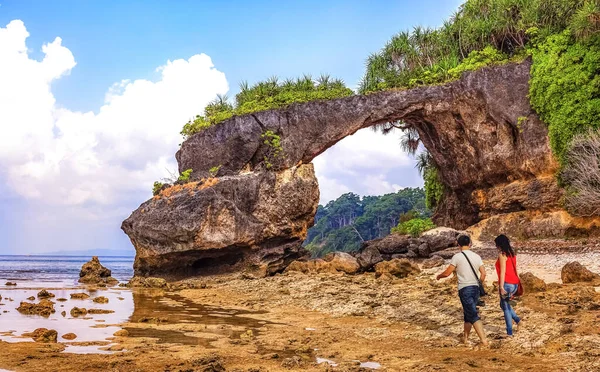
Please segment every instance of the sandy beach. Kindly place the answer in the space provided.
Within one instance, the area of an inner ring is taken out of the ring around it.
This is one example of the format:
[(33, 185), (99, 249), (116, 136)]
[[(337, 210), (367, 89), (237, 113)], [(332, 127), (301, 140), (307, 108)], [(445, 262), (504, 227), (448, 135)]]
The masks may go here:
[[(467, 370), (483, 368), (490, 370), (594, 370), (600, 367), (600, 327), (600, 287), (583, 284), (560, 285), (560, 267), (575, 259), (593, 270), (597, 270), (599, 252), (559, 254), (523, 254), (519, 256), (522, 272), (529, 271), (551, 283), (545, 292), (525, 294), (515, 308), (525, 321), (523, 329), (512, 339), (506, 339), (502, 315), (492, 288), (481, 313), (491, 342), (491, 348), (480, 349), (473, 334), (470, 345), (460, 345), (458, 337), (462, 329), (462, 314), (454, 283), (449, 280), (438, 282), (432, 279), (441, 267), (425, 270), (419, 276), (402, 279), (376, 279), (373, 273), (356, 275), (291, 273), (256, 279), (240, 274), (186, 280), (161, 289), (79, 287), (75, 288), (47, 288), (53, 294), (56, 312), (47, 318), (34, 315), (22, 315), (16, 309), (21, 301), (37, 294), (43, 287), (1, 287), (0, 326), (0, 367), (10, 371), (76, 371), (87, 370), (136, 371), (280, 371), (291, 369), (313, 371), (342, 371)], [(34, 342), (23, 334), (40, 327), (57, 330), (58, 343)], [(70, 315), (73, 307), (114, 311), (108, 314)], [(486, 260), (491, 285), (496, 275), (490, 271), (494, 261)], [(87, 299), (70, 299), (72, 293), (90, 294)], [(107, 297), (108, 303), (100, 304), (92, 302), (96, 297)], [(76, 333), (77, 339), (65, 340), (62, 335)]]

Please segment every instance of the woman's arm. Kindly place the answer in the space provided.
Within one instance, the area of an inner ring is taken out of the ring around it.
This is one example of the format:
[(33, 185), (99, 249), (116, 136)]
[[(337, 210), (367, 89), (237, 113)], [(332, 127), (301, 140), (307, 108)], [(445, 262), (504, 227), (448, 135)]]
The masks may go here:
[(500, 268), (499, 287), (500, 293), (504, 295), (506, 294), (506, 292), (504, 288), (506, 271), (506, 264), (507, 258), (504, 254), (500, 254), (499, 257)]

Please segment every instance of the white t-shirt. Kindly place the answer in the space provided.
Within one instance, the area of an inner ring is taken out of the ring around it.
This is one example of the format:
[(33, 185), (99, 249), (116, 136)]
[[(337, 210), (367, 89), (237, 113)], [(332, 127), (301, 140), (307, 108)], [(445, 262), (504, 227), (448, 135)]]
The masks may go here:
[[(450, 264), (454, 266), (458, 279), (458, 290), (468, 286), (478, 286), (479, 268), (484, 265), (480, 256), (470, 250), (466, 250), (454, 255), (451, 260)], [(467, 260), (462, 252), (464, 252), (468, 257), (477, 275), (477, 278), (474, 274)]]

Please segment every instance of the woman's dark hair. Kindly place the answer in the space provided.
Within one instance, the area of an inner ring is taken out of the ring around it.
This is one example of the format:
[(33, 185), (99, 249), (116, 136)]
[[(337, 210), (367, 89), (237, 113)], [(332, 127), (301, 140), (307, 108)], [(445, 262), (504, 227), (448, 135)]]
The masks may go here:
[(505, 235), (501, 234), (495, 238), (495, 243), (496, 245), (506, 256), (510, 257), (515, 256), (515, 252), (511, 246), (510, 243), (509, 238)]

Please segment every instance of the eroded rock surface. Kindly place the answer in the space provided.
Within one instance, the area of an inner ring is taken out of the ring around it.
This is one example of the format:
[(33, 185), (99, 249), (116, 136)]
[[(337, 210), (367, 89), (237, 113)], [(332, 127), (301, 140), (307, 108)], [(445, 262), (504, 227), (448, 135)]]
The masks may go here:
[(146, 276), (177, 277), (217, 273), (236, 270), (253, 269), (268, 274), (283, 271), (290, 262), (308, 254), (301, 246), (307, 230), (313, 223), (319, 199), (319, 191), (312, 163), (279, 172), (262, 172), (223, 177), (202, 182), (192, 182), (182, 186), (175, 186), (143, 204), (123, 223), (122, 228), (129, 236), (137, 251), (134, 267), (136, 276)]
[(103, 266), (96, 255), (91, 260), (83, 265), (80, 273), (80, 277), (79, 282), (89, 284), (105, 284), (114, 285), (118, 283), (118, 281), (110, 275), (112, 274), (111, 270)]
[(564, 283), (574, 283), (587, 282), (600, 281), (600, 274), (593, 273), (578, 262), (570, 262), (563, 267), (561, 271), (561, 278)]
[(53, 313), (55, 313), (54, 302), (46, 299), (42, 299), (39, 303), (35, 304), (36, 303), (29, 303), (24, 301), (20, 303), (20, 305), (17, 309), (21, 314), (30, 315), (39, 315), (45, 317), (49, 317)]

